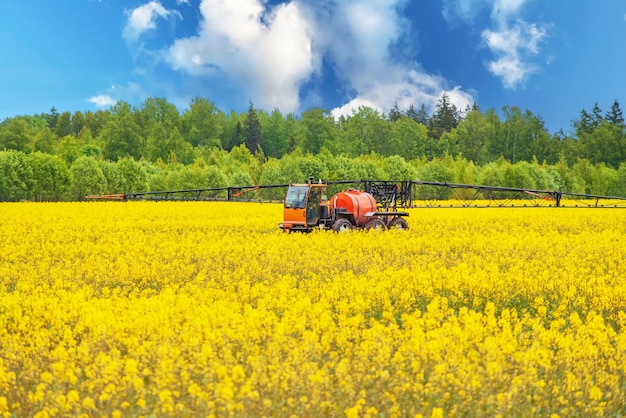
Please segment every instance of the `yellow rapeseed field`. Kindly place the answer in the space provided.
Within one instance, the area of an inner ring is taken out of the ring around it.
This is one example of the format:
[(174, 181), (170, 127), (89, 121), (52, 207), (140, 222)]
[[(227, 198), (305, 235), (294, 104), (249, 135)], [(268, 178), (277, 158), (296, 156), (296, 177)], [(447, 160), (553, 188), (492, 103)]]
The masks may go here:
[(283, 207), (274, 204), (213, 202), (89, 202), (85, 203), (0, 203), (0, 417), (266, 416), (427, 417), (506, 416), (624, 416), (626, 408), (626, 210), (615, 209), (520, 208), (510, 209), (411, 209), (408, 231), (287, 234), (278, 229)]

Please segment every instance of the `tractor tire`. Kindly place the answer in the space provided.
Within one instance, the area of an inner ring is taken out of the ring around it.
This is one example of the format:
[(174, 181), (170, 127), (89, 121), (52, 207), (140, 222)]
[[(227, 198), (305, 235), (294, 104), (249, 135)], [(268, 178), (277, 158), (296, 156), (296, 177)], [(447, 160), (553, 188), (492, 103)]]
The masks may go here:
[(401, 218), (402, 217), (398, 217), (393, 219), (392, 219), (389, 224), (389, 229), (394, 229), (407, 230), (408, 228), (408, 224), (405, 219)]
[(369, 230), (371, 229), (381, 231), (385, 229), (386, 228), (385, 224), (383, 220), (375, 217), (375, 218), (370, 219), (365, 225), (365, 229)]
[(348, 219), (342, 218), (340, 218), (335, 221), (332, 226), (332, 230), (336, 232), (346, 232), (352, 229), (353, 227), (351, 223)]

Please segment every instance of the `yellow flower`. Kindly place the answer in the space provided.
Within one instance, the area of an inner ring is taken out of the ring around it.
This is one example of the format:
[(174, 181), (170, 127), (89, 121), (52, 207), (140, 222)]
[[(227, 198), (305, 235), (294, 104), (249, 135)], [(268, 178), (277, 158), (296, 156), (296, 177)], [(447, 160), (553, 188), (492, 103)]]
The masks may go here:
[(593, 401), (599, 401), (602, 399), (603, 395), (601, 389), (596, 386), (593, 386), (590, 391), (589, 395), (589, 399)]

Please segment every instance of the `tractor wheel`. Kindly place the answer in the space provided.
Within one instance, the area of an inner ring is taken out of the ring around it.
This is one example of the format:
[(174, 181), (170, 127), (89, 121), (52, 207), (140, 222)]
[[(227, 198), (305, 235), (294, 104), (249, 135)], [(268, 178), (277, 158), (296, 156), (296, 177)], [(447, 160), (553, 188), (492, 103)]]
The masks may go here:
[(378, 218), (373, 218), (367, 222), (364, 227), (369, 230), (371, 229), (378, 230), (384, 230), (385, 228), (385, 224), (382, 219)]
[(344, 232), (348, 231), (352, 229), (352, 225), (350, 221), (349, 220), (344, 218), (340, 218), (335, 221), (332, 226), (333, 231), (338, 232)]
[(389, 229), (399, 229), (404, 230), (408, 229), (408, 224), (405, 219), (398, 217), (393, 219), (392, 219), (389, 224)]

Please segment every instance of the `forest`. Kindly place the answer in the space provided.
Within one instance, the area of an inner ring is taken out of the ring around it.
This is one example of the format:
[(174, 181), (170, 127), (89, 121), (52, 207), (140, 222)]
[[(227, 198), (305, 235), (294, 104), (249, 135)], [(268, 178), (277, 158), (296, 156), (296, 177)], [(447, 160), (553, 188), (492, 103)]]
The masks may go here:
[(444, 93), (431, 113), (422, 105), (399, 109), (397, 105), (386, 115), (367, 107), (361, 107), (349, 116), (336, 119), (327, 111), (315, 107), (299, 115), (256, 109), (251, 101), (246, 112), (223, 112), (206, 98), (194, 98), (183, 112), (163, 98), (147, 98), (138, 108), (121, 100), (107, 110), (59, 112), (53, 106), (48, 113), (10, 117), (0, 122), (0, 201), (82, 201), (87, 194), (97, 194), (282, 183), (302, 181), (311, 176), (327, 180), (373, 179), (382, 180), (412, 179), (564, 191), (626, 197), (626, 128), (620, 105), (616, 99), (604, 112), (596, 102), (589, 110), (583, 108), (572, 124), (572, 133), (548, 133), (540, 116), (514, 106), (484, 111), (476, 104), (470, 108), (457, 109)]

